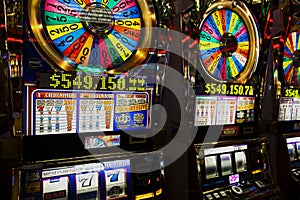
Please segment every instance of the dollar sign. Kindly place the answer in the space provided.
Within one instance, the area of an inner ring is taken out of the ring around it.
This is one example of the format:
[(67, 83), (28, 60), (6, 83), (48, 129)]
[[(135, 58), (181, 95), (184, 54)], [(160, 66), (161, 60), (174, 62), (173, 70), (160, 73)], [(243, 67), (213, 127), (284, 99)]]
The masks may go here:
[(210, 84), (206, 84), (205, 86), (206, 90), (205, 88), (205, 93), (209, 94), (210, 92)]
[(59, 86), (60, 85), (60, 81), (59, 80), (60, 76), (59, 75), (55, 73), (56, 74), (54, 74), (49, 78), (54, 82), (50, 83), (50, 86), (54, 88), (55, 88)]

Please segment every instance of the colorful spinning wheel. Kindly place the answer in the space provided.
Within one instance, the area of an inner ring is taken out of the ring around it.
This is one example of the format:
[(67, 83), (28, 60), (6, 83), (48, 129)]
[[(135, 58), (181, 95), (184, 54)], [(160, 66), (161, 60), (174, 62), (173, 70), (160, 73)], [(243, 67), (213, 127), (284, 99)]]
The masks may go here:
[(259, 54), (259, 37), (256, 23), (248, 9), (242, 2), (234, 5), (233, 1), (222, 1), (218, 1), (208, 8), (201, 23), (200, 27), (199, 40), (200, 60), (202, 68), (205, 74), (212, 79), (218, 82), (228, 82), (245, 83), (250, 77), (255, 70), (257, 65)]
[(46, 54), (59, 68), (68, 71), (72, 71), (80, 69), (84, 71), (96, 72), (100, 72), (113, 69), (117, 71), (125, 71), (141, 63), (147, 56), (148, 48), (139, 49), (138, 46), (148, 46), (152, 35), (151, 28), (154, 24), (155, 18), (153, 7), (147, 0), (29, 0), (29, 19), (33, 34), (40, 47)]
[(300, 65), (300, 31), (296, 32), (293, 32), (288, 35), (284, 48), (283, 67), (284, 74), (286, 82), (290, 85), (299, 86), (300, 80), (300, 73), (299, 69)]

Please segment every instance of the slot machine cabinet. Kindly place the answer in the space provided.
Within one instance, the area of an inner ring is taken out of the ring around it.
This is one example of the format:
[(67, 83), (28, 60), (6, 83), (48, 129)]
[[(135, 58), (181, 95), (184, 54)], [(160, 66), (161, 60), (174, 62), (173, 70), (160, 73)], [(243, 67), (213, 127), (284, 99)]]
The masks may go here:
[(258, 139), (251, 139), (235, 142), (220, 142), (215, 145), (209, 143), (195, 144), (197, 160), (197, 165), (199, 176), (203, 191), (203, 200), (224, 199), (280, 199), (279, 192), (280, 194), (279, 188), (275, 185), (273, 183), (268, 154), (268, 144), (266, 138), (262, 138)]
[[(287, 2), (281, 2), (280, 25), (280, 31), (275, 35), (273, 40), (274, 46), (273, 70), (271, 81), (267, 85), (271, 84), (275, 86), (274, 90), (272, 94), (274, 100), (273, 109), (272, 121), (274, 129), (270, 129), (265, 133), (273, 143), (270, 147), (270, 151), (272, 152), (271, 161), (274, 167), (276, 180), (283, 194), (283, 199), (299, 199), (299, 187), (297, 181), (297, 140), (299, 133), (298, 103), (299, 99), (298, 92), (299, 85), (298, 80), (298, 53), (299, 49), (298, 45), (299, 31), (299, 17), (298, 19), (299, 3), (296, 1), (289, 1)], [(263, 107), (263, 112), (268, 112), (266, 108)]]
[[(217, 146), (225, 141), (230, 141), (234, 145), (243, 141), (254, 140), (260, 141), (261, 133), (258, 126), (261, 114), (260, 110), (262, 85), (264, 85), (264, 74), (266, 73), (268, 57), (268, 49), (270, 45), (270, 29), (272, 18), (272, 1), (263, 1), (257, 2), (251, 1), (215, 1), (208, 6), (203, 15), (199, 30), (199, 40), (198, 45), (200, 73), (196, 76), (195, 87), (196, 96), (194, 125), (199, 127), (195, 142), (196, 145), (204, 143), (208, 143), (213, 146)], [(203, 167), (202, 168), (199, 187), (203, 193), (203, 199), (236, 199), (250, 198), (257, 199), (280, 199), (280, 190), (276, 185), (272, 177), (270, 165), (268, 164), (267, 184), (259, 184), (255, 183), (255, 179), (260, 179), (264, 173), (258, 173), (261, 177), (255, 176), (253, 172), (247, 172), (252, 175), (247, 176), (248, 182), (244, 179), (236, 180), (236, 186), (230, 179), (213, 182), (210, 176), (204, 176)], [(221, 148), (220, 153), (225, 155), (213, 155), (213, 157), (207, 158), (207, 163), (216, 158), (215, 163), (222, 168), (222, 162), (230, 162), (232, 161), (228, 154)], [(219, 171), (217, 175), (228, 174), (228, 178), (236, 179), (239, 175), (229, 176), (230, 173), (234, 174), (233, 168), (225, 172)], [(219, 191), (218, 187), (225, 187), (232, 186), (230, 195)], [(266, 144), (263, 151), (265, 152), (264, 159), (268, 162), (269, 157)], [(265, 193), (261, 188), (269, 184), (271, 187), (267, 187)], [(192, 148), (190, 155), (195, 154)], [(205, 160), (199, 161), (201, 166)], [(251, 164), (255, 165), (254, 159)], [(191, 166), (195, 171), (195, 166)], [(217, 188), (215, 193), (213, 188)]]
[[(24, 94), (26, 102), (24, 120), (24, 135), (37, 137), (45, 135), (58, 139), (60, 137), (72, 138), (72, 142), (76, 144), (80, 143), (76, 134), (86, 133), (83, 137), (85, 148), (93, 148), (98, 146), (114, 145), (121, 142), (117, 137), (123, 137), (122, 145), (132, 144), (136, 148), (150, 148), (152, 139), (138, 138), (133, 141), (125, 135), (114, 136), (116, 130), (124, 130), (150, 128), (150, 113), (148, 109), (154, 95), (153, 90), (145, 89), (146, 84), (144, 78), (128, 76), (130, 70), (136, 66), (154, 60), (153, 51), (148, 48), (137, 48), (141, 46), (149, 47), (151, 42), (155, 41), (155, 35), (150, 28), (155, 26), (156, 13), (154, 9), (154, 4), (150, 1), (86, 1), (60, 0), (58, 1), (28, 1), (25, 7), (25, 28), (24, 81), (25, 85)], [(109, 136), (97, 136), (98, 131), (106, 131)]]
[[(155, 8), (164, 6), (162, 2), (149, 1), (123, 0), (118, 1), (78, 0), (34, 1), (29, 0), (24, 2), (24, 11), (23, 66), (23, 99), (18, 99), (24, 103), (23, 127), (18, 133), (20, 143), (15, 146), (21, 149), (19, 153), (20, 159), (16, 164), (20, 167), (17, 169), (35, 168), (41, 170), (39, 163), (47, 163), (42, 166), (48, 167), (47, 161), (54, 168), (60, 163), (61, 159), (73, 159), (73, 163), (80, 165), (83, 158), (92, 154), (100, 155), (109, 152), (115, 146), (134, 151), (148, 150), (152, 148), (152, 139), (147, 136), (147, 132), (151, 132), (151, 114), (149, 109), (155, 98), (153, 85), (148, 85), (143, 77), (134, 73), (133, 69), (147, 63), (156, 61), (155, 50), (147, 48), (157, 41), (156, 35), (151, 28), (156, 26), (156, 18), (163, 22), (163, 16), (157, 16), (158, 12)], [(144, 174), (145, 177), (151, 176), (151, 182), (143, 181), (143, 176), (137, 176), (136, 182), (141, 190), (145, 191), (148, 196), (138, 192), (133, 194), (135, 185), (131, 187), (132, 197), (140, 195), (137, 199), (144, 199), (149, 196), (161, 199), (163, 192), (159, 183), (163, 182), (160, 170), (151, 174)], [(120, 129), (135, 132), (140, 137), (129, 137)], [(22, 177), (17, 177), (13, 180), (18, 183)], [(67, 178), (61, 179), (65, 186)], [(142, 185), (139, 181), (147, 184)], [(157, 3), (162, 5), (153, 5)]]
[[(256, 2), (230, 1), (217, 1), (208, 4), (199, 28), (198, 59), (199, 72), (196, 77), (195, 87), (196, 99), (195, 109), (196, 111), (194, 124), (203, 132), (207, 132), (204, 127), (223, 125), (220, 137), (223, 139), (232, 139), (238, 136), (239, 138), (256, 137), (258, 136), (256, 123), (258, 116), (255, 112), (258, 108), (259, 102), (260, 74), (263, 67), (263, 62), (266, 58), (262, 48), (266, 42), (262, 36), (264, 34), (263, 30), (267, 29), (266, 25), (268, 9), (263, 12), (263, 8), (267, 7), (272, 2)], [(200, 134), (204, 137), (206, 134)]]
[[(193, 144), (199, 144), (212, 142), (215, 146), (223, 141), (230, 141), (234, 144), (247, 139), (255, 139), (259, 137), (258, 127), (260, 96), (261, 74), (266, 68), (265, 64), (267, 59), (264, 48), (269, 46), (269, 39), (264, 37), (268, 32), (270, 28), (271, 9), (271, 1), (201, 1), (197, 3), (199, 7), (195, 15), (200, 17), (198, 30), (196, 30), (198, 42), (195, 46), (189, 42), (185, 51), (191, 52), (184, 52), (184, 58), (193, 63), (184, 63), (182, 66), (182, 72), (193, 87), (196, 95), (193, 104), (190, 109), (193, 116), (189, 124), (192, 124), (198, 128), (197, 134)], [(184, 189), (190, 196), (195, 195), (191, 199), (202, 198), (203, 192), (208, 191), (204, 187), (203, 183), (198, 178), (194, 147), (191, 147), (178, 161), (178, 166), (181, 164), (182, 169), (187, 171), (188, 178), (184, 179), (188, 186)], [(271, 190), (269, 198), (275, 193), (279, 193), (278, 187), (274, 186)], [(172, 174), (175, 170), (165, 168), (166, 178), (168, 173)], [(218, 197), (211, 196), (209, 199), (218, 198), (228, 198), (220, 196)], [(198, 72), (195, 72), (192, 65), (197, 66)], [(187, 29), (188, 36), (195, 35), (194, 31), (192, 35)], [(182, 22), (187, 27), (193, 27), (186, 23)], [(232, 195), (229, 199), (235, 199)]]
[[(26, 62), (25, 76), (27, 103), (31, 101), (34, 89), (83, 90), (121, 91), (128, 93), (135, 91), (144, 91), (146, 85), (153, 89), (153, 85), (149, 86), (143, 79), (148, 76), (141, 77), (137, 72), (141, 65), (158, 61), (156, 50), (152, 48), (157, 42), (157, 33), (152, 32), (152, 27), (165, 26), (169, 13), (161, 11), (167, 5), (168, 1), (157, 2), (147, 1), (93, 1), (70, 1), (43, 2), (28, 1), (27, 7), (28, 15), (25, 21), (27, 41), (25, 58)], [(132, 116), (126, 115), (124, 108), (117, 117), (119, 126), (129, 130), (134, 126), (138, 129), (150, 122), (147, 115), (137, 113)], [(41, 127), (34, 127), (28, 119), (25, 127), (31, 134), (36, 130), (40, 132), (48, 131), (48, 127), (44, 126), (47, 122), (47, 118), (39, 118)], [(146, 147), (144, 139), (131, 141), (132, 137), (122, 134), (124, 144), (131, 143), (139, 149)], [(144, 92), (145, 100), (134, 95), (136, 101), (147, 101), (146, 104), (156, 99), (157, 94), (153, 90)], [(71, 133), (75, 131), (74, 115), (68, 117), (73, 124), (68, 124)], [(135, 116), (136, 122), (129, 125), (128, 119)], [(57, 128), (56, 121), (50, 127), (50, 132)], [(35, 102), (40, 104), (41, 109), (44, 105), (44, 100)], [(157, 71), (153, 69), (148, 72), (153, 76)], [(80, 105), (80, 110), (89, 108), (84, 105)], [(124, 97), (123, 102), (130, 102), (129, 98)], [(110, 127), (107, 131), (111, 131), (117, 127)], [(24, 116), (25, 119), (32, 117), (32, 115)], [(58, 18), (49, 16), (54, 13)], [(29, 112), (32, 104), (27, 105)], [(44, 109), (39, 112), (44, 113)], [(89, 125), (85, 125), (87, 130)]]

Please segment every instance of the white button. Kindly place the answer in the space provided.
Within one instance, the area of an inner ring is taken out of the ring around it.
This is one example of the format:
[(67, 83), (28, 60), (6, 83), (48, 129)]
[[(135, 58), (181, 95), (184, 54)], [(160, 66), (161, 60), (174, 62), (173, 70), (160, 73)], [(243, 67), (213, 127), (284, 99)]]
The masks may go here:
[(226, 192), (222, 191), (219, 193), (224, 197), (228, 196), (227, 195)]
[(213, 194), (215, 198), (220, 198), (220, 197), (218, 193), (215, 193)]
[(265, 184), (261, 181), (255, 181), (255, 182), (258, 186), (259, 187), (261, 188), (265, 186)]
[(299, 175), (298, 172), (294, 171), (293, 173), (298, 176)]

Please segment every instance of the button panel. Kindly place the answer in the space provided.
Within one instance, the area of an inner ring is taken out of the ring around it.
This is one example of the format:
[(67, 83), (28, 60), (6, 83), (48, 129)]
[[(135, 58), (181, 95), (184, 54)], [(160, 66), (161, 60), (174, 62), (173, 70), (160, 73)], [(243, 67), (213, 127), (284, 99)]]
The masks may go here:
[[(251, 197), (251, 199), (256, 196), (259, 196), (260, 194), (264, 195), (269, 192), (274, 193), (271, 191), (277, 188), (273, 185), (269, 183), (264, 180), (247, 180), (237, 184), (226, 186), (228, 187), (220, 188), (219, 190), (215, 190), (211, 192), (204, 193), (204, 199), (207, 200), (214, 200), (227, 199), (244, 198)], [(300, 173), (299, 171), (299, 175), (300, 177)]]

